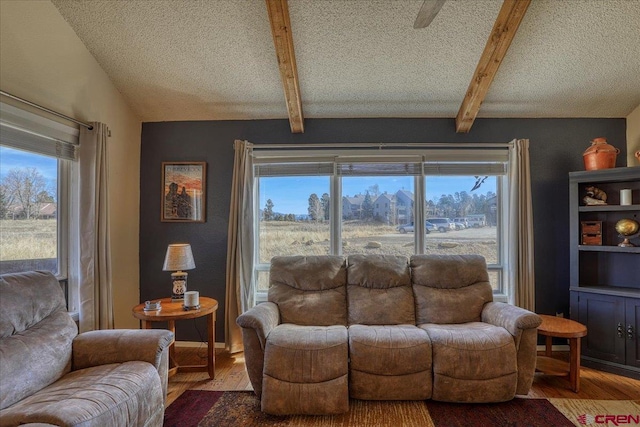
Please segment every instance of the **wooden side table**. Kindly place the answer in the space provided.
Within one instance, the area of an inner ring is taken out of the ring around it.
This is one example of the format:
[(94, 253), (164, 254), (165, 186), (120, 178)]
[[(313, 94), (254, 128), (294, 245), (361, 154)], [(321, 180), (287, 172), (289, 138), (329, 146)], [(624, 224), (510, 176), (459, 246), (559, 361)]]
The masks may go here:
[(215, 376), (215, 319), (218, 302), (214, 299), (200, 296), (199, 300), (200, 304), (200, 308), (196, 310), (184, 310), (182, 301), (172, 302), (171, 298), (165, 298), (161, 299), (161, 310), (153, 311), (144, 311), (144, 303), (135, 306), (132, 310), (133, 316), (142, 321), (143, 328), (148, 329), (152, 328), (152, 322), (167, 322), (169, 330), (175, 334), (175, 321), (198, 318), (207, 315), (208, 331), (207, 335), (208, 339), (207, 361), (207, 365), (194, 365), (180, 366), (176, 363), (175, 356), (175, 339), (169, 348), (170, 365), (169, 372), (169, 377), (178, 372), (199, 372), (204, 371), (208, 373), (212, 380)]
[[(542, 322), (538, 329), (538, 333), (546, 337), (545, 348), (545, 356), (537, 356), (536, 370), (548, 375), (566, 376), (568, 375), (572, 390), (577, 393), (580, 386), (580, 345), (581, 337), (587, 336), (587, 327), (573, 320), (547, 315), (538, 315), (542, 318)], [(552, 337), (568, 338), (570, 349), (570, 360), (568, 364), (566, 362), (552, 358)]]

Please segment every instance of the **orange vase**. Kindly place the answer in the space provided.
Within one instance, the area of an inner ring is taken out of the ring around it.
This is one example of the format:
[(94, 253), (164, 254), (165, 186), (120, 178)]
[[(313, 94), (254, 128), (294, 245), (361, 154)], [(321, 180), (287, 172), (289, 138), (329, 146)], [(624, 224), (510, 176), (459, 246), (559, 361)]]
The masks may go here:
[(613, 168), (615, 168), (616, 158), (620, 151), (620, 150), (607, 143), (606, 138), (600, 137), (591, 141), (591, 146), (587, 148), (583, 154), (584, 165), (586, 170), (595, 170)]

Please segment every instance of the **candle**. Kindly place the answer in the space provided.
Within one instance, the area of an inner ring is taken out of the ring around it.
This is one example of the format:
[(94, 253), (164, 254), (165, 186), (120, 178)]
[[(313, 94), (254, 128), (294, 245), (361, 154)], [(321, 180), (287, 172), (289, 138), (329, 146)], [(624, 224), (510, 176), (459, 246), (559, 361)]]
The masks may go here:
[(199, 292), (197, 291), (188, 291), (184, 293), (184, 306), (188, 308), (197, 307), (199, 304)]
[(620, 205), (631, 205), (632, 203), (632, 193), (631, 189), (621, 189), (620, 192)]

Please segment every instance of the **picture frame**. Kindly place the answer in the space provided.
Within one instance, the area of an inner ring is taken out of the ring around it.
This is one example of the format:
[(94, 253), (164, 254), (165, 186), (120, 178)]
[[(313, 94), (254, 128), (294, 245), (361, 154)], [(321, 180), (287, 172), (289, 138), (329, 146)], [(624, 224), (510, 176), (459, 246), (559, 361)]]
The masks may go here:
[(205, 222), (206, 192), (206, 162), (162, 162), (162, 185), (161, 208), (161, 222)]

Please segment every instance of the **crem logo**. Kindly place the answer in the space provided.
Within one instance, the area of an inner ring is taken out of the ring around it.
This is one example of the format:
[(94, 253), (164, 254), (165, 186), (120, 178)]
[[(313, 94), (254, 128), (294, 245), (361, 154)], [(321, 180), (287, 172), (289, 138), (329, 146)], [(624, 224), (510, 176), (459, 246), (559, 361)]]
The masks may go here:
[(595, 416), (590, 414), (583, 414), (577, 417), (578, 421), (581, 425), (589, 425), (594, 423), (601, 424), (610, 424), (615, 426), (635, 424), (636, 425), (640, 425), (640, 415), (604, 415), (600, 414)]

